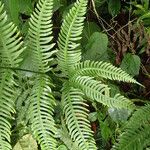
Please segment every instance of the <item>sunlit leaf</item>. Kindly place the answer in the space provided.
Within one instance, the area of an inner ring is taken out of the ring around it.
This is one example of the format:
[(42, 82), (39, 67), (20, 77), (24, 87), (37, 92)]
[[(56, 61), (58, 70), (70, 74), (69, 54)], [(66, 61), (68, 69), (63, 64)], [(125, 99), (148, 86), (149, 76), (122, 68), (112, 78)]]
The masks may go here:
[(17, 142), (18, 143), (14, 146), (13, 150), (38, 150), (38, 147), (36, 142), (33, 138), (32, 135), (28, 134), (24, 136)]
[(108, 112), (110, 116), (113, 120), (113, 121), (118, 122), (122, 121), (121, 122), (127, 121), (128, 118), (131, 113), (131, 111), (126, 109), (118, 109), (114, 108), (110, 108), (109, 107)]

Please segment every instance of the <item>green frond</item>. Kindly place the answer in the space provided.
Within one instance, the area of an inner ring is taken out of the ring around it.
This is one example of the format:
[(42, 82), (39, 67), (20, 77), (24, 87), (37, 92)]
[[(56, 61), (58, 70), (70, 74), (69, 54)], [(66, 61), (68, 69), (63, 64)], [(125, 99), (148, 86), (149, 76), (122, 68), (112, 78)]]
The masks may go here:
[(39, 143), (42, 149), (43, 150), (56, 150), (56, 146), (57, 144), (55, 137), (56, 131), (54, 120), (52, 116), (53, 116), (55, 101), (52, 95), (50, 84), (51, 82), (48, 76), (44, 75), (37, 75), (33, 83), (33, 87), (30, 94), (29, 99), (30, 104), (28, 112), (28, 118), (31, 124), (31, 127), (32, 133)]
[(27, 44), (29, 49), (28, 49), (32, 59), (32, 64), (36, 70), (40, 72), (44, 72), (44, 73), (50, 70), (49, 64), (52, 59), (51, 57), (54, 52), (56, 52), (51, 50), (55, 44), (51, 43), (53, 38), (52, 35), (52, 24), (51, 22), (53, 6), (53, 0), (39, 0), (35, 9), (35, 10), (31, 16), (29, 23), (29, 27), (28, 38)]
[(125, 127), (123, 134), (121, 134), (119, 138), (119, 142), (114, 145), (113, 150), (142, 150), (148, 146), (150, 145), (150, 115), (149, 117), (150, 111), (150, 105), (147, 105), (137, 110), (130, 119), (128, 123)]
[(120, 137), (121, 138), (118, 145), (117, 143), (112, 149), (113, 150), (142, 150), (148, 146), (146, 145), (150, 145), (150, 140), (147, 144), (147, 141), (145, 144), (145, 140), (148, 139), (149, 139), (150, 135), (150, 126), (148, 125), (143, 125), (143, 126), (137, 129), (136, 130), (132, 128), (128, 129), (128, 132), (127, 133), (123, 133)]
[(73, 87), (81, 89), (86, 96), (91, 99), (101, 103), (109, 107), (122, 108), (132, 109), (134, 108), (134, 104), (131, 101), (124, 97), (118, 94), (117, 95), (116, 94), (114, 98), (110, 97), (109, 93), (109, 89), (108, 86), (103, 84), (99, 81), (94, 80), (92, 77), (86, 76), (76, 76), (78, 77), (74, 77), (70, 80), (71, 82)]
[(1, 70), (0, 73), (0, 150), (9, 150), (11, 149), (10, 140), (11, 128), (11, 124), (9, 122), (12, 118), (13, 120), (12, 114), (16, 111), (14, 110), (15, 96), (14, 85), (15, 85), (13, 77), (13, 72), (10, 70)]
[(70, 136), (67, 128), (65, 122), (66, 121), (62, 119), (61, 123), (62, 125), (60, 129), (58, 131), (59, 138), (61, 139), (61, 142), (62, 140), (65, 145), (65, 147), (66, 145), (69, 150), (79, 150), (78, 144), (70, 138)]
[(128, 82), (135, 83), (140, 85), (141, 84), (136, 81), (136, 80), (131, 77), (124, 71), (119, 68), (116, 67), (109, 63), (100, 61), (98, 62), (99, 61), (95, 61), (97, 62), (88, 60), (83, 62), (76, 64), (78, 65), (75, 65), (76, 74), (85, 76), (89, 76), (98, 77), (98, 76), (106, 79), (115, 80), (126, 82)]
[(15, 103), (16, 95), (15, 88), (16, 84), (14, 80), (14, 75), (15, 73), (7, 68), (14, 68), (18, 67), (22, 59), (20, 58), (20, 54), (22, 53), (24, 49), (22, 40), (17, 29), (13, 23), (8, 21), (6, 12), (3, 10), (4, 6), (0, 0), (0, 48), (0, 57), (1, 67), (2, 67), (0, 71), (0, 150), (10, 150), (11, 148), (10, 141), (11, 127), (10, 120), (13, 119), (12, 115), (15, 111), (14, 107)]
[(58, 60), (58, 64), (60, 68), (64, 73), (69, 74), (70, 71), (72, 71), (72, 67), (73, 67), (75, 63), (79, 62), (81, 59), (81, 51), (79, 47), (80, 45), (78, 41), (81, 39), (81, 34), (83, 29), (83, 25), (85, 17), (84, 16), (86, 12), (86, 8), (88, 0), (77, 0), (76, 2), (66, 17), (63, 22), (59, 36), (58, 43), (58, 48), (59, 50), (57, 54)]
[(65, 117), (66, 122), (69, 132), (70, 135), (73, 141), (75, 141), (78, 145), (80, 149), (81, 150), (97, 150), (96, 145), (92, 135), (92, 132), (90, 128), (90, 123), (88, 119), (88, 114), (89, 112), (87, 108), (88, 105), (86, 103), (82, 98), (83, 94), (80, 90), (72, 88), (68, 89), (70, 88), (67, 87), (63, 89), (63, 93), (62, 97), (63, 103), (63, 110)]
[(8, 21), (6, 11), (5, 13), (3, 9), (4, 7), (0, 0), (0, 42), (1, 48), (0, 52), (1, 60), (1, 66), (6, 67), (18, 67), (18, 66), (22, 59), (18, 57), (20, 56), (20, 55), (23, 51), (24, 50), (23, 45), (22, 39), (19, 35), (17, 28), (12, 22), (10, 24)]

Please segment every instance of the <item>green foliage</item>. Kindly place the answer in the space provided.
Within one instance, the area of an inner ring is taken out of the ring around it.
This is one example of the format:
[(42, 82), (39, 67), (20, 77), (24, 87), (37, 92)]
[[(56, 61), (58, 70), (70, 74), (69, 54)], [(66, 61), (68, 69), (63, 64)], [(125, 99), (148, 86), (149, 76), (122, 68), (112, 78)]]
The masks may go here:
[[(0, 59), (1, 63), (0, 68), (0, 140), (0, 150), (10, 150), (16, 144), (14, 149), (26, 149), (26, 144), (22, 146), (22, 140), (18, 141), (18, 139), (26, 134), (31, 134), (40, 146), (42, 150), (68, 149), (91, 150), (98, 150), (89, 119), (89, 115), (90, 111), (89, 106), (91, 104), (100, 105), (103, 107), (115, 109), (123, 109), (132, 111), (136, 108), (133, 102), (118, 93), (111, 95), (111, 90), (107, 82), (109, 80), (113, 80), (139, 84), (136, 80), (131, 77), (124, 71), (112, 65), (112, 64), (101, 61), (94, 61), (94, 53), (91, 60), (82, 61), (81, 49), (82, 47), (80, 43), (85, 19), (85, 15), (87, 11), (88, 0), (77, 0), (65, 16), (58, 36), (58, 40), (54, 40), (52, 30), (53, 30), (52, 19), (53, 11), (57, 10), (61, 5), (60, 1), (53, 2), (53, 0), (39, 0), (36, 5), (35, 9), (32, 14), (29, 21), (29, 27), (27, 26), (28, 31), (25, 35), (23, 43), (17, 28), (14, 24), (9, 22), (1, 0), (0, 3), (0, 47)], [(100, 48), (100, 54), (107, 50), (108, 40), (106, 35), (95, 31), (91, 31), (89, 41), (87, 48), (91, 50), (97, 51), (98, 40), (102, 41)], [(100, 115), (97, 115), (102, 127), (101, 135), (106, 141), (112, 133), (107, 123), (100, 118)], [(18, 25), (18, 13), (20, 12), (19, 1), (17, 1), (16, 10), (13, 10), (13, 3), (9, 1), (10, 10), (12, 19)], [(11, 127), (13, 131), (12, 137), (15, 133), (22, 136), (17, 137), (15, 144), (11, 144), (15, 141), (11, 141)], [(144, 131), (149, 128), (147, 123), (142, 129), (142, 139), (148, 137)], [(61, 105), (59, 113), (59, 123), (55, 116), (57, 116), (55, 109), (57, 104)], [(113, 16), (118, 13), (119, 7), (111, 12)], [(144, 142), (144, 146), (148, 145), (148, 140)], [(35, 1), (30, 1), (29, 6), (31, 6)], [(121, 144), (124, 143), (124, 139), (120, 138)], [(32, 138), (31, 141), (36, 145), (36, 143)], [(114, 146), (119, 148), (119, 143)], [(131, 143), (131, 147), (133, 147), (135, 143)], [(133, 115), (133, 120), (137, 116)], [(69, 142), (65, 141), (69, 138)], [(27, 143), (26, 139), (23, 143)], [(31, 146), (29, 142), (27, 146)], [(138, 120), (136, 125), (139, 125)], [(23, 129), (19, 130), (21, 126)], [(140, 132), (139, 127), (137, 130)]]
[(136, 8), (137, 6), (137, 10), (134, 11), (135, 14), (140, 16), (138, 20), (143, 20), (141, 19), (149, 18), (149, 1), (144, 0), (143, 2), (142, 0), (142, 4), (137, 4), (139, 3), (135, 2), (133, 4)]
[(52, 26), (51, 22), (52, 14), (52, 3), (51, 1), (47, 1), (41, 0), (37, 5), (37, 7), (32, 15), (30, 20), (29, 23), (29, 28), (27, 44), (29, 53), (32, 51), (31, 55), (31, 62), (36, 71), (38, 71), (44, 73), (49, 71), (50, 70), (49, 65), (48, 65), (50, 61), (52, 61), (51, 55), (52, 57), (52, 55), (55, 51), (50, 50), (52, 49), (54, 45), (55, 44), (51, 43), (53, 37), (51, 36), (52, 32)]
[(120, 0), (109, 0), (108, 3), (108, 8), (109, 12), (112, 16), (116, 16), (119, 12), (121, 8), (121, 4)]
[(0, 59), (1, 63), (0, 80), (0, 115), (1, 113), (0, 120), (0, 134), (1, 132), (0, 139), (0, 149), (4, 149), (6, 150), (11, 149), (11, 145), (9, 144), (11, 131), (10, 132), (11, 126), (11, 125), (9, 121), (13, 119), (12, 113), (13, 115), (15, 113), (14, 104), (16, 96), (15, 88), (17, 86), (14, 80), (14, 77), (15, 73), (10, 69), (13, 67), (18, 67), (21, 60), (23, 60), (18, 56), (23, 52), (24, 48), (22, 48), (23, 43), (22, 42), (16, 27), (15, 27), (13, 23), (9, 23), (7, 17), (6, 12), (4, 12), (3, 7), (4, 9), (4, 5), (0, 2), (0, 19), (1, 17), (0, 26), (0, 33), (1, 31), (0, 40), (1, 49), (0, 54), (1, 58)]
[(119, 13), (121, 9), (121, 0), (92, 0), (96, 3), (94, 4), (96, 8), (101, 8), (99, 9), (107, 10), (109, 14), (113, 17), (117, 16)]
[(94, 22), (88, 22), (90, 21), (84, 23), (84, 27), (82, 35), (81, 44), (83, 53), (84, 52), (86, 52), (86, 49), (85, 48), (88, 43), (86, 42), (90, 40), (91, 35), (92, 35), (96, 32), (100, 32), (101, 30), (99, 26)]
[(77, 42), (81, 39), (81, 35), (83, 28), (83, 22), (85, 18), (84, 16), (86, 12), (86, 6), (88, 1), (86, 0), (80, 0), (82, 1), (77, 1), (74, 6), (69, 12), (64, 21), (61, 27), (61, 30), (59, 35), (58, 44), (59, 50), (57, 55), (58, 59), (58, 64), (61, 69), (63, 72), (64, 73), (70, 74), (70, 71), (74, 65), (75, 64), (81, 60), (81, 51), (79, 47), (80, 44)]
[(124, 57), (124, 60), (123, 58), (120, 68), (121, 66), (122, 70), (126, 71), (128, 73), (132, 76), (138, 75), (139, 73), (141, 61), (139, 57), (140, 56), (129, 54), (131, 53), (127, 53)]
[[(106, 57), (106, 53), (108, 44), (108, 39), (107, 35), (102, 33), (96, 32), (94, 32), (90, 37), (90, 38), (85, 48), (86, 50), (85, 54), (83, 56), (84, 59), (89, 60), (97, 60), (95, 61), (100, 60), (104, 57), (104, 54)], [(99, 42), (100, 41), (102, 42)]]
[(67, 87), (63, 89), (62, 98), (63, 104), (66, 123), (68, 127), (69, 131), (69, 133), (74, 141), (76, 141), (79, 146), (80, 149), (96, 149), (96, 146), (94, 140), (92, 136), (92, 132), (90, 128), (89, 121), (87, 118), (88, 116), (88, 112), (87, 105), (82, 97), (83, 93), (80, 90), (72, 88), (68, 89), (68, 85), (66, 85)]
[(36, 142), (33, 138), (32, 135), (28, 134), (24, 136), (17, 142), (18, 143), (14, 146), (13, 150), (38, 150), (38, 146)]
[(102, 5), (107, 1), (105, 0), (95, 0), (95, 4), (97, 8), (98, 7)]
[(120, 135), (119, 142), (120, 143), (116, 143), (112, 149), (115, 150), (131, 150), (135, 149), (137, 150), (141, 150), (145, 148), (150, 145), (150, 128), (149, 124), (150, 118), (149, 119), (150, 109), (150, 105), (147, 105), (137, 110), (133, 115), (125, 127), (124, 132)]
[[(54, 111), (53, 108), (55, 104), (54, 98), (53, 98), (51, 90), (51, 82), (49, 77), (43, 74), (40, 75), (36, 75), (34, 80), (33, 81), (33, 86), (31, 92), (30, 90), (29, 103), (30, 103), (28, 113), (28, 118), (31, 123), (31, 129), (33, 133), (33, 134), (40, 144), (42, 149), (55, 149), (56, 147), (56, 140), (54, 139), (54, 135), (56, 131), (54, 120), (52, 117)], [(52, 38), (51, 34), (52, 32), (52, 26), (51, 22), (52, 12), (52, 1), (46, 0), (47, 1), (41, 0), (37, 3), (37, 7), (31, 18), (29, 22), (29, 31), (27, 39), (27, 46), (29, 53), (32, 51), (31, 56), (31, 62), (36, 71), (43, 73), (45, 73), (49, 71), (50, 70), (49, 66), (49, 62), (53, 60), (49, 57), (51, 57), (54, 52), (55, 51), (49, 51), (53, 48), (54, 44), (51, 44)]]
[(55, 134), (57, 130), (56, 131), (54, 120), (52, 116), (54, 111), (53, 109), (55, 104), (54, 97), (53, 99), (52, 93), (50, 88), (51, 84), (49, 77), (48, 77), (44, 75), (37, 75), (34, 81), (33, 82), (33, 86), (31, 92), (30, 90), (30, 95), (28, 99), (30, 104), (28, 110), (27, 117), (31, 123), (31, 129), (34, 136), (38, 141), (41, 146), (42, 149), (55, 149), (56, 147), (56, 141), (54, 137)]
[(113, 121), (114, 119), (115, 122), (119, 122), (119, 121), (123, 122), (127, 121), (128, 117), (131, 115), (131, 111), (127, 110), (128, 109), (123, 109), (109, 108), (108, 111), (109, 114)]
[(95, 76), (99, 77), (112, 80), (117, 80), (126, 82), (137, 83), (138, 85), (137, 81), (136, 81), (125, 72), (123, 71), (119, 68), (115, 67), (109, 63), (100, 61), (101, 62), (95, 61), (97, 62), (87, 60), (87, 61), (82, 62), (76, 65), (75, 66), (76, 73), (79, 75), (85, 75), (92, 76), (97, 77)]

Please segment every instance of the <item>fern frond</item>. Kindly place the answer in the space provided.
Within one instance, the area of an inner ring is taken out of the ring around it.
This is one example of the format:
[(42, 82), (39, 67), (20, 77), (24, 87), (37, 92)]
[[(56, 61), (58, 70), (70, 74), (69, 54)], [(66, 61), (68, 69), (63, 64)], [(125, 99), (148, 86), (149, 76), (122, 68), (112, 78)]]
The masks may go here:
[(54, 120), (52, 116), (53, 115), (55, 102), (51, 92), (50, 84), (51, 82), (48, 76), (44, 75), (37, 75), (33, 83), (33, 87), (30, 94), (29, 99), (30, 104), (28, 112), (28, 119), (29, 119), (31, 123), (31, 127), (32, 133), (37, 140), (41, 146), (42, 150), (56, 150), (56, 139), (54, 138), (56, 131)]
[(81, 39), (81, 35), (83, 28), (83, 22), (85, 18), (84, 16), (86, 12), (86, 8), (88, 0), (77, 0), (76, 2), (66, 17), (63, 22), (59, 36), (58, 43), (58, 48), (59, 50), (57, 54), (58, 60), (58, 64), (60, 68), (64, 73), (69, 74), (70, 70), (71, 72), (72, 70), (73, 65), (81, 60), (81, 51), (79, 47), (81, 45), (77, 42)]
[(123, 134), (121, 134), (119, 138), (119, 142), (114, 145), (113, 150), (131, 150), (135, 149), (138, 150), (142, 150), (147, 147), (146, 146), (150, 145), (150, 139), (148, 142), (148, 140), (150, 136), (150, 115), (149, 117), (150, 111), (150, 105), (146, 105), (135, 112), (131, 118), (128, 123), (125, 127)]
[(69, 150), (79, 150), (79, 148), (77, 143), (71, 139), (67, 128), (65, 122), (66, 121), (62, 119), (62, 123), (61, 121), (62, 126), (61, 127), (58, 131), (59, 138), (61, 139), (61, 142), (62, 140), (65, 145), (66, 146), (67, 146)]
[(109, 63), (100, 61), (98, 62), (99, 61), (95, 61), (97, 62), (88, 60), (83, 62), (76, 64), (78, 65), (75, 65), (76, 74), (86, 76), (91, 76), (98, 77), (98, 76), (106, 79), (115, 80), (126, 82), (135, 83), (140, 85), (141, 84), (136, 81), (136, 80), (131, 77), (124, 71), (119, 68), (116, 67)]
[(13, 119), (12, 115), (15, 111), (14, 107), (15, 103), (16, 95), (15, 88), (16, 84), (14, 80), (14, 72), (7, 68), (14, 68), (18, 67), (22, 59), (20, 58), (20, 54), (22, 53), (24, 49), (22, 39), (19, 35), (19, 33), (17, 29), (13, 23), (8, 21), (6, 12), (3, 10), (4, 6), (0, 0), (0, 60), (1, 64), (0, 75), (0, 150), (9, 150), (11, 149), (10, 140), (11, 128), (11, 124), (8, 122), (12, 119)]
[(53, 4), (53, 0), (39, 0), (35, 9), (35, 10), (31, 16), (29, 23), (29, 27), (28, 38), (27, 44), (29, 49), (29, 52), (31, 52), (32, 64), (36, 70), (40, 72), (44, 72), (44, 73), (50, 70), (49, 64), (52, 60), (51, 56), (56, 52), (51, 50), (55, 44), (51, 43), (53, 38), (52, 35), (52, 23), (51, 23)]
[(143, 125), (143, 126), (135, 130), (132, 128), (128, 129), (128, 132), (127, 133), (123, 133), (120, 137), (120, 139), (119, 143), (115, 145), (112, 149), (113, 150), (142, 150), (148, 146), (149, 144), (150, 146), (150, 141), (148, 142), (147, 140), (145, 144), (145, 140), (149, 139), (150, 135), (150, 126), (148, 125)]
[(19, 57), (21, 53), (22, 53), (24, 49), (22, 39), (19, 35), (17, 28), (12, 22), (10, 24), (8, 21), (6, 12), (3, 11), (4, 5), (3, 5), (0, 0), (0, 42), (1, 48), (0, 52), (2, 63), (1, 61), (1, 66), (6, 67), (18, 67), (18, 66), (22, 59), (20, 58)]
[(108, 107), (123, 108), (132, 109), (134, 108), (134, 104), (131, 101), (124, 97), (118, 94), (117, 95), (116, 94), (114, 98), (110, 97), (109, 92), (109, 87), (103, 84), (99, 81), (94, 80), (92, 77), (84, 76), (76, 76), (78, 77), (74, 77), (70, 80), (72, 83), (72, 85), (73, 87), (81, 89), (85, 94), (87, 97), (98, 102), (102, 103), (103, 105), (107, 105)]
[(69, 130), (69, 133), (73, 141), (75, 141), (78, 145), (81, 150), (97, 150), (95, 142), (92, 136), (92, 132), (90, 128), (90, 123), (88, 119), (88, 111), (87, 106), (88, 106), (82, 98), (83, 94), (80, 90), (72, 88), (64, 88), (62, 97), (63, 103), (63, 109), (66, 121), (67, 126)]
[(13, 72), (10, 70), (1, 70), (0, 73), (0, 150), (9, 150), (11, 149), (10, 140), (11, 128), (11, 124), (9, 122), (10, 119), (13, 119), (12, 114), (16, 111), (14, 110), (15, 98), (15, 94), (14, 85), (15, 85), (13, 77)]

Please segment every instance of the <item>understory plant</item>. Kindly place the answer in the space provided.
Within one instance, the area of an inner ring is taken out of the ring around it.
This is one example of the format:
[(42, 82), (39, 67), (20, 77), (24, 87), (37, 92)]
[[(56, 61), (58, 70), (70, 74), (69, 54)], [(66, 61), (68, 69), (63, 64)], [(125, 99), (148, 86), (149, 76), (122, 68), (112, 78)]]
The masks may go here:
[[(88, 105), (93, 102), (100, 103), (109, 108), (134, 110), (136, 107), (131, 101), (118, 93), (113, 97), (110, 96), (111, 89), (105, 84), (107, 80), (113, 80), (126, 82), (140, 84), (126, 73), (119, 68), (115, 67), (109, 63), (89, 60), (81, 61), (81, 56), (80, 41), (84, 23), (88, 2), (88, 0), (77, 0), (68, 13), (63, 21), (57, 41), (54, 40), (52, 33), (53, 25), (52, 26), (53, 4), (53, 0), (39, 0), (34, 11), (31, 16), (27, 36), (22, 38), (20, 33), (15, 25), (9, 21), (2, 2), (0, 0), (0, 62), (1, 60), (0, 69), (0, 150), (10, 150), (15, 145), (10, 141), (16, 136), (15, 143), (19, 140), (18, 137), (28, 133), (31, 133), (35, 139), (36, 139), (42, 150), (55, 150), (57, 149), (62, 138), (58, 135), (60, 126), (56, 124), (55, 111), (59, 100), (63, 111), (60, 110), (62, 120), (61, 123), (65, 123), (66, 130), (71, 140), (79, 150), (94, 150), (98, 149), (93, 135), (88, 117), (90, 111)], [(137, 131), (143, 133), (142, 137), (139, 135), (137, 142), (143, 138), (149, 137), (147, 132), (149, 124), (147, 119), (150, 112), (146, 109), (150, 106), (145, 106), (133, 116), (129, 123), (129, 127), (121, 137), (120, 135), (120, 142), (114, 145), (114, 149), (123, 149), (122, 145), (126, 143), (126, 139), (131, 137), (130, 131), (134, 132), (136, 138)], [(61, 91), (53, 91), (57, 85), (58, 82), (55, 80), (60, 80), (62, 84)], [(143, 110), (147, 114), (146, 117), (137, 118)], [(146, 125), (139, 127), (139, 125), (143, 119), (148, 122)], [(148, 140), (139, 145), (145, 147), (149, 143)], [(55, 100), (57, 99), (56, 92), (61, 93), (61, 99)], [(133, 148), (136, 141), (133, 141), (128, 149), (128, 150)], [(21, 135), (19, 133), (23, 131)]]

